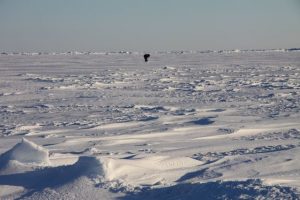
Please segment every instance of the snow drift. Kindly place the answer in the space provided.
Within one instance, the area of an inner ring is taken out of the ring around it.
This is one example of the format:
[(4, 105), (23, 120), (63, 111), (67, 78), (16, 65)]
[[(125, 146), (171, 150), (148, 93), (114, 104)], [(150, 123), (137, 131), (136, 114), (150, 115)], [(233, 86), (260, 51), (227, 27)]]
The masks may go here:
[(48, 150), (24, 138), (23, 138), (21, 142), (17, 144), (9, 150), (1, 155), (0, 158), (0, 174), (13, 172), (22, 171), (29, 167), (43, 165), (49, 165), (50, 163), (49, 158), (49, 154)]
[[(58, 55), (0, 55), (0, 138), (0, 199), (120, 199), (119, 193), (127, 199), (260, 199), (264, 196), (269, 199), (298, 199), (299, 192), (294, 196), (293, 188), (300, 189), (300, 167), (299, 163), (300, 139), (300, 55), (296, 48), (290, 51), (244, 51), (172, 52), (153, 52), (153, 58), (145, 65), (141, 54), (118, 53), (93, 55), (93, 54), (82, 55), (77, 52)], [(38, 141), (43, 147), (36, 145), (30, 141)]]

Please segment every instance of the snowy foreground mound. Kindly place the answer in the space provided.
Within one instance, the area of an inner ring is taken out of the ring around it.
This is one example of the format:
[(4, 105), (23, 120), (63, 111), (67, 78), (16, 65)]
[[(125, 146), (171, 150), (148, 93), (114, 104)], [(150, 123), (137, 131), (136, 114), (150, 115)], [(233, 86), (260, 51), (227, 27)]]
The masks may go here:
[[(74, 164), (51, 167), (48, 156), (48, 152), (43, 148), (23, 138), (22, 142), (15, 145), (12, 149), (1, 155), (1, 165), (14, 161), (29, 165), (43, 164), (47, 163), (49, 166), (40, 167), (37, 171), (32, 169), (22, 173), (9, 174), (0, 176), (0, 190), (3, 198), (14, 197), (20, 196), (25, 199), (42, 199), (46, 196), (55, 199), (59, 199), (63, 198), (70, 199), (84, 198), (97, 199), (105, 194), (101, 188), (105, 188), (112, 192), (122, 192), (128, 195), (118, 198), (123, 199), (197, 199), (230, 199), (246, 199), (250, 198), (265, 199), (298, 199), (297, 194), (290, 187), (268, 186), (263, 185), (261, 181), (257, 180), (238, 181), (199, 183), (192, 183), (184, 182), (180, 183), (178, 178), (187, 179), (197, 176), (201, 176), (201, 171), (196, 175), (193, 173), (184, 175), (183, 169), (194, 167), (202, 163), (186, 158), (182, 158), (172, 159), (164, 157), (155, 157), (144, 159), (122, 159), (100, 158), (92, 156), (80, 156)], [(167, 182), (177, 182), (177, 184), (167, 184)], [(27, 190), (33, 191), (29, 193), (23, 192)], [(105, 198), (113, 198), (114, 194)], [(79, 187), (82, 191), (75, 189)], [(85, 195), (85, 191), (90, 193)]]
[(24, 138), (23, 138), (21, 143), (16, 144), (14, 147), (2, 155), (0, 158), (1, 165), (5, 165), (7, 161), (8, 162), (11, 161), (15, 161), (26, 164), (32, 163), (39, 164), (49, 164), (49, 155), (48, 150), (40, 146), (39, 146), (32, 142)]
[(145, 63), (141, 54), (129, 53), (95, 54), (85, 53), (15, 55), (0, 55), (0, 199), (89, 199), (103, 199), (124, 200), (137, 199), (158, 200), (173, 199), (299, 199), (300, 180), (300, 51), (293, 49), (286, 51), (174, 52), (151, 53), (150, 61)]
[(0, 156), (0, 174), (7, 173), (11, 173), (21, 171), (27, 168), (28, 168), (41, 165), (46, 165), (50, 164), (49, 158), (49, 154), (48, 150), (24, 138), (23, 137), (22, 142), (21, 142), (17, 144), (11, 149)]

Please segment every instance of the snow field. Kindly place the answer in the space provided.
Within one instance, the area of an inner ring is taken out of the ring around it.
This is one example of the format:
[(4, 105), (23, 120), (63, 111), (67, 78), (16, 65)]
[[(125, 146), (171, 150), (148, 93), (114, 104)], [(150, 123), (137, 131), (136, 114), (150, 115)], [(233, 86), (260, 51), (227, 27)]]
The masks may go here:
[(197, 52), (169, 53), (154, 53), (149, 63), (143, 63), (140, 54), (86, 54), (36, 55), (0, 55), (0, 66), (0, 195), (1, 199), (80, 199), (175, 199), (216, 199), (220, 198), (235, 199), (299, 199), (300, 177), (299, 147), (300, 131), (299, 115), (300, 101), (300, 57), (298, 51), (241, 51), (237, 52), (201, 53)]

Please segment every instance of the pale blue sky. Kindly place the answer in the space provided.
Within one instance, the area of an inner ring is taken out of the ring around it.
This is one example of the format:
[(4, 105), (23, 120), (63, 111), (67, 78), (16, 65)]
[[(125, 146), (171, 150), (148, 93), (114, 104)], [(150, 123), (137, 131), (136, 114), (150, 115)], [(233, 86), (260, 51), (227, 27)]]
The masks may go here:
[(121, 50), (138, 51), (171, 50), (241, 49), (282, 48), (300, 47), (300, 0), (0, 0), (0, 51), (67, 51), (71, 50), (86, 51), (116, 51)]

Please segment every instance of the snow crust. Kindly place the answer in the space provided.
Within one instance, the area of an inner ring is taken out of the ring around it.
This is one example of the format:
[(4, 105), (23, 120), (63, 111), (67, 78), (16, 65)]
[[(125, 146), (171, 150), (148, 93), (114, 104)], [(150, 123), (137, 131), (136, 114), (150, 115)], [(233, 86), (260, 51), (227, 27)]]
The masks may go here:
[(300, 179), (300, 91), (300, 58), (298, 49), (284, 50), (240, 50), (197, 52), (181, 51), (152, 53), (148, 63), (144, 63), (141, 52), (114, 52), (110, 53), (70, 52), (62, 54), (18, 54), (0, 55), (0, 199), (100, 199), (191, 199), (270, 199), (299, 199)]

